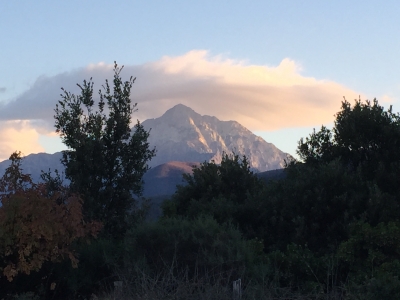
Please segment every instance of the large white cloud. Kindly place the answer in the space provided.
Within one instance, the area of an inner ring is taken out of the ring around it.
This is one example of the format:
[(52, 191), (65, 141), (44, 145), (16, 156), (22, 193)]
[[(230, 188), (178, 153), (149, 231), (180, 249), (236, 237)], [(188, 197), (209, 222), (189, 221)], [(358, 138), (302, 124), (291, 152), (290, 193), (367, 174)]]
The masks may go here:
[[(182, 103), (202, 114), (214, 115), (223, 120), (235, 120), (251, 130), (263, 131), (294, 127), (319, 125), (330, 122), (334, 119), (334, 115), (339, 109), (344, 95), (347, 99), (358, 98), (358, 93), (335, 82), (302, 76), (300, 68), (294, 61), (285, 58), (277, 67), (253, 65), (219, 56), (210, 56), (207, 51), (191, 51), (181, 56), (175, 57), (165, 56), (158, 61), (132, 66), (126, 66), (120, 75), (126, 78), (132, 75), (137, 78), (132, 91), (132, 100), (138, 103), (138, 111), (133, 117), (141, 120), (157, 117), (175, 104)], [(80, 92), (76, 84), (93, 77), (96, 89), (100, 89), (106, 78), (112, 79), (112, 65), (101, 63), (51, 77), (39, 77), (31, 88), (15, 99), (0, 106), (0, 120), (38, 120), (29, 124), (38, 127), (37, 132), (44, 134), (54, 131), (53, 118), (55, 105), (60, 98), (61, 87), (75, 93)]]

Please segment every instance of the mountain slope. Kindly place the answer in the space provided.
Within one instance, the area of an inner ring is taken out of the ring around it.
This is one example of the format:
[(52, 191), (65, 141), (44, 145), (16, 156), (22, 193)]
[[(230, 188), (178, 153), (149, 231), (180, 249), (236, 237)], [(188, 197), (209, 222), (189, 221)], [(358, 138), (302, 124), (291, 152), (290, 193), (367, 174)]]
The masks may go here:
[(152, 197), (159, 196), (172, 195), (175, 191), (177, 185), (183, 184), (183, 174), (187, 173), (191, 174), (194, 166), (199, 166), (199, 163), (194, 163), (173, 161), (155, 167), (151, 169), (145, 174), (143, 178), (144, 182), (144, 191), (143, 195), (146, 197)]
[(150, 166), (156, 166), (171, 161), (192, 161), (201, 162), (213, 160), (218, 164), (221, 160), (223, 151), (229, 153), (233, 151), (237, 153), (246, 155), (250, 162), (252, 168), (262, 171), (282, 168), (288, 155), (277, 148), (272, 144), (255, 135), (250, 131), (235, 121), (220, 121), (216, 117), (208, 116), (202, 116), (190, 108), (181, 104), (179, 104), (170, 109), (159, 118), (146, 120), (142, 124), (146, 130), (150, 130), (149, 145), (157, 147), (157, 156), (151, 161)]
[[(62, 176), (64, 171), (64, 167), (61, 163), (62, 153), (58, 152), (53, 154), (42, 153), (32, 154), (26, 156), (22, 159), (21, 164), (22, 172), (25, 174), (31, 174), (33, 182), (37, 182), (41, 181), (40, 175), (42, 169), (45, 173), (51, 170), (52, 173), (56, 168), (59, 172), (60, 176)], [(5, 171), (9, 166), (11, 162), (9, 159), (4, 161), (0, 162), (0, 176), (4, 176), (3, 175)]]

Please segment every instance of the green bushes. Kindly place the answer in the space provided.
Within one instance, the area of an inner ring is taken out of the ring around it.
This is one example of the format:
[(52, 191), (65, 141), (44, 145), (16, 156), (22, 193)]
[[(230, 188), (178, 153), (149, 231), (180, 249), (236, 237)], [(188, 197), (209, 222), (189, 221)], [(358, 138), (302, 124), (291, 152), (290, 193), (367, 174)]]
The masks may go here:
[(163, 219), (156, 223), (143, 224), (131, 230), (127, 235), (125, 245), (127, 254), (126, 258), (132, 261), (136, 261), (141, 260), (144, 268), (148, 269), (153, 273), (159, 272), (161, 268), (175, 264), (178, 270), (186, 270), (190, 276), (194, 276), (195, 272), (204, 274), (211, 270), (219, 272), (229, 271), (237, 273), (238, 278), (244, 272), (246, 265), (250, 265), (252, 260), (254, 260), (254, 254), (250, 243), (242, 239), (241, 233), (231, 225), (227, 224), (220, 225), (211, 217), (200, 217), (192, 221), (180, 218), (169, 218)]

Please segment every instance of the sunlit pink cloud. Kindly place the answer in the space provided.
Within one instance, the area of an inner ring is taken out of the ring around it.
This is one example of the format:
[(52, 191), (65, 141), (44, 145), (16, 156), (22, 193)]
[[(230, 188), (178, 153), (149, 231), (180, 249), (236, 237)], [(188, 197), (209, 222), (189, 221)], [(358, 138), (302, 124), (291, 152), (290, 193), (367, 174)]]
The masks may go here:
[[(132, 90), (132, 101), (138, 103), (138, 110), (132, 118), (142, 120), (158, 117), (171, 107), (179, 103), (185, 104), (201, 114), (215, 116), (222, 120), (236, 120), (252, 131), (266, 131), (305, 126), (318, 126), (334, 121), (334, 115), (339, 109), (344, 95), (348, 100), (357, 99), (360, 93), (333, 81), (316, 79), (317, 78), (302, 76), (300, 64), (285, 57), (278, 66), (253, 65), (243, 61), (232, 60), (221, 55), (213, 56), (202, 50), (194, 50), (180, 56), (166, 56), (157, 61), (136, 65), (126, 65), (121, 74), (124, 79), (134, 76), (137, 78)], [(76, 84), (93, 76), (96, 92), (107, 79), (112, 80), (112, 65), (101, 63), (49, 77), (39, 77), (31, 88), (12, 101), (0, 106), (0, 120), (33, 120), (24, 134), (30, 134), (31, 149), (41, 149), (34, 141), (41, 134), (54, 133), (54, 108), (60, 97), (61, 87), (75, 93), (80, 92)], [(14, 130), (7, 125), (4, 130)], [(0, 140), (0, 150), (5, 145)]]
[(30, 126), (29, 121), (4, 121), (0, 122), (1, 126), (0, 133), (1, 140), (0, 141), (0, 161), (8, 159), (12, 153), (16, 151), (20, 151), (23, 155), (27, 155), (31, 153), (36, 153), (43, 152), (46, 150), (38, 143), (39, 135), (38, 131), (34, 128)]

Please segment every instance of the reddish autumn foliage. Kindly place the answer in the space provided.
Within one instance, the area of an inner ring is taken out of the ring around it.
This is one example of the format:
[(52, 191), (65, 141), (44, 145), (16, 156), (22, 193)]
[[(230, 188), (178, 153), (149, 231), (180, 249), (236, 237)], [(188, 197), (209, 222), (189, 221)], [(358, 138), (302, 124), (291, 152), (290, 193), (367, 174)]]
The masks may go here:
[(72, 248), (73, 242), (81, 238), (95, 237), (101, 228), (101, 224), (97, 222), (87, 223), (83, 222), (82, 207), (82, 199), (77, 195), (71, 194), (64, 188), (50, 194), (45, 184), (34, 184), (28, 174), (22, 174), (21, 165), (21, 153), (15, 152), (10, 156), (11, 164), (0, 181), (0, 200), (1, 204), (0, 211), (0, 269), (10, 282), (19, 273), (30, 274), (31, 271), (38, 271), (45, 261), (57, 262), (69, 257), (73, 266), (77, 267), (78, 260)]

